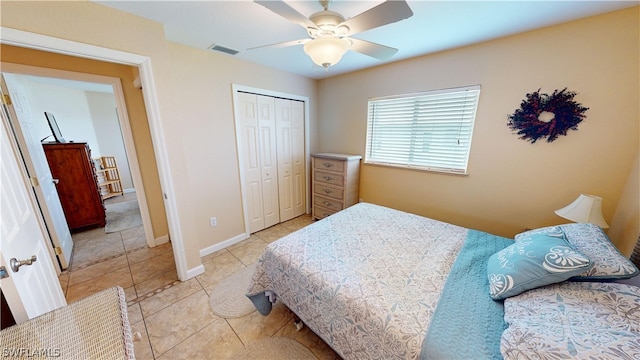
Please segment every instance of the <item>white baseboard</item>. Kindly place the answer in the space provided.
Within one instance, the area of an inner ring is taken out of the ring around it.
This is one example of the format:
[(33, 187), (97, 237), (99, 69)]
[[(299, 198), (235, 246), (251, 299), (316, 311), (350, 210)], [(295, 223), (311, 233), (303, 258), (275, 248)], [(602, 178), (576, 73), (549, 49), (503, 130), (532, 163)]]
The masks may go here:
[(133, 193), (135, 192), (135, 188), (126, 188), (128, 189), (123, 189), (123, 193)]
[(158, 245), (160, 245), (166, 243), (170, 241), (169, 234), (162, 236), (154, 239), (156, 247)]
[(244, 233), (233, 237), (229, 239), (200, 250), (200, 258), (230, 246), (248, 238), (249, 238), (249, 234)]
[(204, 265), (201, 264), (194, 268), (187, 270), (187, 279), (191, 279), (205, 272), (205, 268)]

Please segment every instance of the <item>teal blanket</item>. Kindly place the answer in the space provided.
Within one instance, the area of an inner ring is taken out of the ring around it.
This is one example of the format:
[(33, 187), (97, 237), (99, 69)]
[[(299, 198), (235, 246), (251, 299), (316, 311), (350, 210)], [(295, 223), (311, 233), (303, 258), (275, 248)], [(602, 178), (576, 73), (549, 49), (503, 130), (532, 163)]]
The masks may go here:
[(502, 359), (500, 351), (500, 337), (505, 328), (503, 302), (492, 300), (489, 295), (489, 285), (486, 272), (487, 260), (494, 253), (512, 244), (513, 240), (470, 229), (467, 237), (448, 277), (437, 307), (431, 320), (428, 333), (422, 346), (420, 359)]

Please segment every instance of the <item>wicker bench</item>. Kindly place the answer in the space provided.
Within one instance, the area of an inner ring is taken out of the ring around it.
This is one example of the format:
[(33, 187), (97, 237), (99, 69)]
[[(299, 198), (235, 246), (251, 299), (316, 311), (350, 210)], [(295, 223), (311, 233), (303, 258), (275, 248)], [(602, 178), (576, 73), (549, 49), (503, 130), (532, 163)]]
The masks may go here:
[(92, 359), (135, 359), (133, 341), (128, 317), (125, 297), (123, 289), (119, 287), (113, 287), (19, 324), (0, 331), (0, 356), (4, 358), (25, 358)]

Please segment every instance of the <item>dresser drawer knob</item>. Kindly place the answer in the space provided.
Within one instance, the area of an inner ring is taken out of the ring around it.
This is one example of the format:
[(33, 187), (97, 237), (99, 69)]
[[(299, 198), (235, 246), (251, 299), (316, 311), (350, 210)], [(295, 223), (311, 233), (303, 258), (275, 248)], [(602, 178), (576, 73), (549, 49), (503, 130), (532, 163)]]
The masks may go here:
[(330, 163), (323, 163), (324, 166), (328, 168), (332, 167), (334, 164)]
[(334, 192), (330, 189), (324, 189), (324, 192), (327, 194)]
[(330, 176), (324, 176), (323, 178), (328, 181), (332, 180), (333, 178)]
[(330, 206), (332, 204), (330, 202), (326, 201), (325, 200), (323, 204), (326, 206)]

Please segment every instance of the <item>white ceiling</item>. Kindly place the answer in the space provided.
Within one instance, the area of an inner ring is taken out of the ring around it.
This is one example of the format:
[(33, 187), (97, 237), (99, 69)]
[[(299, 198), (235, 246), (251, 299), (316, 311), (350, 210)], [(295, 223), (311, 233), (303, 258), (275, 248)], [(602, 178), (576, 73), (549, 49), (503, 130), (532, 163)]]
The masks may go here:
[[(97, 3), (131, 13), (164, 24), (166, 38), (170, 41), (206, 50), (213, 44), (240, 51), (235, 55), (227, 55), (316, 79), (380, 65), (382, 61), (351, 51), (347, 52), (339, 63), (331, 67), (326, 75), (323, 68), (313, 64), (300, 45), (279, 48), (269, 47), (251, 50), (246, 50), (254, 47), (307, 38), (305, 28), (290, 22), (260, 5), (248, 0), (222, 1), (105, 1), (91, 0)], [(411, 18), (357, 34), (353, 37), (397, 48), (399, 52), (387, 62), (396, 61), (489, 40), (577, 19), (639, 5), (640, 1), (473, 1), (447, 1), (407, 0), (414, 14)], [(329, 9), (350, 18), (384, 1), (336, 0), (330, 2)], [(323, 9), (318, 0), (285, 1), (306, 17)]]

